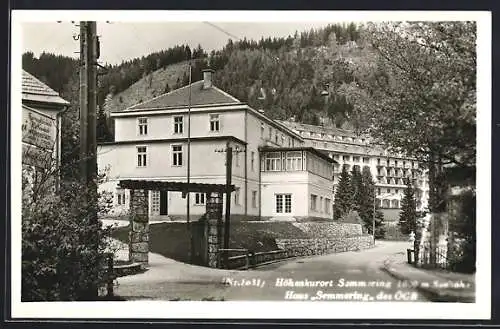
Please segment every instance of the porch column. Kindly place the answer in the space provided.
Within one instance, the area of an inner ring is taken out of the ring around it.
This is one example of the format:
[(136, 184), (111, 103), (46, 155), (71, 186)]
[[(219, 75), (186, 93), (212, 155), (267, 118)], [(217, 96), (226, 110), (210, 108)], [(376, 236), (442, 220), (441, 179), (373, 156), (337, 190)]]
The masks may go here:
[(221, 232), (222, 226), (222, 194), (217, 192), (207, 193), (206, 208), (206, 214), (208, 229), (208, 237), (207, 241), (208, 245), (208, 266), (215, 268), (220, 267), (218, 251), (222, 242), (222, 236)]
[(148, 190), (136, 190), (132, 189), (130, 192), (130, 221), (129, 244), (129, 261), (147, 264), (148, 263), (149, 241), (149, 236), (148, 195)]

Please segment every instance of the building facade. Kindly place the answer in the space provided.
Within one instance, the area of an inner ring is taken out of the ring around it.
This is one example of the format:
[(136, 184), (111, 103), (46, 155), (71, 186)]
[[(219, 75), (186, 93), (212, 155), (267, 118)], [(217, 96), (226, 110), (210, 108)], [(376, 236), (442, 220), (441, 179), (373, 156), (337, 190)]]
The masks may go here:
[(334, 188), (337, 187), (340, 174), (344, 165), (349, 172), (356, 166), (361, 170), (365, 167), (369, 168), (376, 185), (376, 202), (386, 215), (386, 219), (393, 220), (397, 218), (406, 186), (406, 179), (410, 179), (415, 187), (415, 194), (418, 210), (424, 210), (427, 206), (429, 191), (428, 177), (417, 161), (402, 155), (392, 154), (379, 145), (374, 144), (369, 136), (357, 135), (352, 131), (304, 124), (296, 122), (292, 119), (288, 121), (280, 121), (280, 123), (294, 131), (302, 137), (305, 145), (325, 152), (336, 161), (334, 165)]
[(60, 162), (61, 151), (61, 120), (60, 113), (70, 104), (66, 100), (62, 99), (57, 92), (53, 90), (45, 84), (27, 72), (22, 71), (22, 155), (23, 177), (30, 186), (36, 182), (49, 184), (48, 188), (53, 188), (57, 187), (58, 181), (58, 177), (57, 173)]
[[(135, 179), (186, 182), (188, 174), (188, 155), (190, 182), (215, 184), (224, 184), (226, 180), (226, 150), (229, 145), (233, 150), (231, 182), (236, 188), (231, 197), (231, 212), (233, 216), (258, 219), (285, 216), (308, 216), (312, 214), (327, 218), (332, 217), (326, 212), (305, 211), (302, 207), (305, 192), (292, 192), (291, 182), (298, 186), (305, 186), (318, 198), (331, 200), (332, 176), (325, 172), (318, 176), (316, 167), (331, 167), (333, 160), (310, 148), (304, 148), (304, 140), (299, 134), (219, 89), (212, 82), (213, 70), (205, 70), (203, 80), (159, 96), (150, 100), (133, 106), (123, 111), (111, 113), (115, 126), (115, 141), (110, 143), (103, 143), (98, 146), (98, 169), (107, 171), (107, 181), (99, 186), (100, 190), (114, 192), (113, 215), (125, 214), (129, 206), (129, 192), (118, 188), (119, 179)], [(152, 218), (169, 218), (173, 220), (186, 220), (187, 202), (180, 192), (155, 192), (149, 194), (149, 211)], [(205, 195), (189, 193), (190, 213), (195, 220), (205, 213)], [(266, 160), (275, 153), (280, 155), (279, 161)], [(265, 167), (270, 162), (280, 167)], [(302, 167), (293, 167), (300, 161)], [(296, 180), (289, 180), (295, 175)]]

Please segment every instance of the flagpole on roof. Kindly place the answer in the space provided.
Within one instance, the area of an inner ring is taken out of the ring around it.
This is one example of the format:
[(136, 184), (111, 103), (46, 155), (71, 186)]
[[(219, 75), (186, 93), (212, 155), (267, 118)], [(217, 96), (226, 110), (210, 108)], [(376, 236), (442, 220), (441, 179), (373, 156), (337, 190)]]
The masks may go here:
[[(189, 85), (188, 108), (188, 112), (187, 135), (187, 181), (188, 187), (189, 189), (190, 180), (190, 143), (191, 135), (190, 137), (191, 131), (191, 97), (192, 71), (191, 58), (189, 61)], [(187, 202), (187, 222), (190, 223), (190, 205), (189, 190), (188, 190), (186, 194)]]
[(187, 138), (187, 183), (188, 189), (186, 195), (187, 203), (186, 201), (187, 207), (187, 221), (188, 225), (187, 226), (189, 231), (190, 247), (190, 254), (191, 262), (194, 262), (194, 254), (193, 237), (192, 226), (190, 222), (190, 195), (189, 191), (190, 177), (190, 159), (191, 127), (191, 105), (192, 71), (192, 59), (190, 55), (189, 62), (189, 84), (188, 109)]

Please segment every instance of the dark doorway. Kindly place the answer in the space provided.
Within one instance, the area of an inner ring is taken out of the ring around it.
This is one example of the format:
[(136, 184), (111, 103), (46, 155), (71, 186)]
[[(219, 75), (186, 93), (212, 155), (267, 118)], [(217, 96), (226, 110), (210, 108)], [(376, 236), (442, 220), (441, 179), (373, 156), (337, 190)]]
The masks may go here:
[(160, 191), (160, 215), (168, 215), (168, 191)]

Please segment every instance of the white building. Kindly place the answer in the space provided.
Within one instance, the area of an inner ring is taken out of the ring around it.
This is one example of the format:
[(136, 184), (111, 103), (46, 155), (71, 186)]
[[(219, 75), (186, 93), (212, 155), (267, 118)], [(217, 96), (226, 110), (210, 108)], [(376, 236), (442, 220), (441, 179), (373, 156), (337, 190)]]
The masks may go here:
[[(225, 153), (221, 152), (229, 143), (234, 150), (232, 165), (232, 183), (237, 189), (232, 195), (231, 216), (251, 219), (290, 216), (331, 218), (331, 210), (333, 181), (332, 160), (315, 149), (305, 147), (303, 138), (297, 133), (214, 86), (212, 82), (212, 70), (205, 70), (203, 80), (170, 92), (111, 115), (115, 122), (115, 142), (98, 145), (98, 170), (108, 169), (107, 182), (101, 185), (99, 189), (113, 192), (115, 196), (113, 214), (121, 215), (129, 208), (129, 193), (118, 188), (119, 180), (134, 179), (187, 182), (188, 109), (190, 103), (190, 182), (224, 184), (226, 180)], [(150, 217), (166, 216), (173, 220), (186, 220), (186, 201), (179, 192), (152, 192), (150, 196)], [(190, 193), (190, 212), (194, 220), (205, 213), (205, 195)]]
[(335, 178), (334, 185), (337, 186), (340, 174), (344, 165), (349, 172), (355, 166), (359, 166), (359, 168), (368, 167), (376, 184), (376, 196), (378, 205), (383, 211), (389, 221), (397, 218), (406, 186), (405, 179), (410, 178), (415, 188), (415, 194), (418, 210), (423, 210), (427, 207), (429, 194), (429, 184), (426, 171), (421, 168), (416, 160), (400, 155), (388, 153), (384, 148), (379, 145), (373, 144), (370, 136), (358, 135), (348, 130), (303, 124), (292, 120), (279, 122), (293, 130), (303, 138), (306, 145), (327, 153), (337, 162), (334, 166), (334, 172)]

